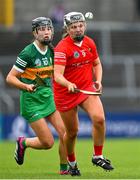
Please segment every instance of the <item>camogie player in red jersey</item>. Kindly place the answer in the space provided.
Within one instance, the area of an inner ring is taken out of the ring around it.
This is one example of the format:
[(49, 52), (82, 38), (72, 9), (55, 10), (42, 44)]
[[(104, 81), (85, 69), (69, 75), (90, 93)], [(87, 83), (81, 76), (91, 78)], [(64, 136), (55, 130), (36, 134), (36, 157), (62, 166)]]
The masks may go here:
[(103, 106), (99, 96), (89, 95), (79, 92), (75, 92), (75, 88), (90, 91), (102, 91), (102, 66), (98, 54), (95, 43), (91, 38), (85, 35), (86, 25), (85, 18), (82, 13), (78, 12), (72, 12), (64, 15), (64, 25), (67, 31), (67, 36), (61, 40), (58, 44), (55, 49), (54, 68), (54, 95), (56, 106), (61, 115), (66, 128), (66, 133), (64, 137), (67, 152), (67, 156), (69, 165), (69, 171), (72, 176), (80, 176), (81, 174), (79, 169), (78, 169), (75, 152), (75, 144), (78, 131), (78, 126), (79, 122), (78, 117), (78, 106), (85, 110), (89, 116), (92, 122), (92, 127), (93, 143), (94, 141), (92, 160), (93, 165), (99, 166), (106, 170), (113, 170), (111, 163), (108, 159), (104, 158), (102, 152), (105, 139), (105, 118)]

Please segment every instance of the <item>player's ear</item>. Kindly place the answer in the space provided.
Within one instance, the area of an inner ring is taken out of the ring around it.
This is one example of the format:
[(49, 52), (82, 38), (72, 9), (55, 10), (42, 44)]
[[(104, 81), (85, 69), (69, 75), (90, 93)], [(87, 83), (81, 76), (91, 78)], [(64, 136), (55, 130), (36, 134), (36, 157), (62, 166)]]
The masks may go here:
[(70, 26), (67, 26), (66, 29), (66, 30), (68, 34), (70, 30)]
[(87, 29), (87, 24), (88, 23), (84, 22), (85, 30)]
[(33, 36), (35, 36), (35, 31), (32, 31)]
[(36, 37), (37, 31), (35, 30), (33, 31), (32, 32), (34, 37)]

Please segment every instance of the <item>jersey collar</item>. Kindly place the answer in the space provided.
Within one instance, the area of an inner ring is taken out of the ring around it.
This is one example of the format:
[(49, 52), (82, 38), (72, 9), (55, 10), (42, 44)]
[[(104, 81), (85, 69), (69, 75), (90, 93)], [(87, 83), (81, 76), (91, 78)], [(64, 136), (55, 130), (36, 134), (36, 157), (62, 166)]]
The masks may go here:
[(47, 53), (48, 49), (47, 46), (45, 51), (43, 51), (41, 50), (36, 43), (37, 42), (33, 42), (34, 45), (39, 52), (43, 55), (45, 55)]
[(83, 43), (83, 39), (80, 43), (73, 42), (75, 41), (69, 36), (67, 37), (69, 41), (76, 45), (76, 46), (81, 47)]

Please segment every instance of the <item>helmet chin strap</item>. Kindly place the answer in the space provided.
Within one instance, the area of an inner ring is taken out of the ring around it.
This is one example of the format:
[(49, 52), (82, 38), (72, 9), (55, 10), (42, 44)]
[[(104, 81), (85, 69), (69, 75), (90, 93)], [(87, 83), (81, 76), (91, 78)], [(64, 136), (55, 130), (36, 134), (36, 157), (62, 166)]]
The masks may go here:
[(83, 40), (84, 36), (85, 35), (81, 35), (77, 36), (73, 38), (75, 42), (81, 42)]
[(43, 44), (41, 45), (49, 45), (50, 44), (52, 40), (50, 39), (46, 40), (45, 40), (39, 43)]

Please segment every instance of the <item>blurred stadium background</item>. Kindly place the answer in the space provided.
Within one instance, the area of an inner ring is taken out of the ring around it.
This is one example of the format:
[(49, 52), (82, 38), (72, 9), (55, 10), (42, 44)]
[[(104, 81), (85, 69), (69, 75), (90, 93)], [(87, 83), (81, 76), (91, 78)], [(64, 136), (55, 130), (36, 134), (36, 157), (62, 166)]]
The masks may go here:
[[(140, 68), (140, 0), (83, 0), (39, 0), (0, 0), (0, 139), (14, 139), (20, 135), (33, 135), (33, 133), (19, 114), (19, 92), (18, 90), (8, 86), (5, 82), (5, 78), (10, 69), (15, 61), (18, 54), (26, 45), (32, 41), (31, 24), (31, 20), (39, 16), (48, 16), (52, 18), (55, 26), (54, 45), (61, 39), (62, 19), (63, 14), (73, 11), (80, 11), (84, 14), (89, 11), (93, 12), (94, 17), (93, 21), (89, 20), (87, 23), (87, 34), (94, 38), (98, 49), (103, 66), (104, 73), (103, 78), (103, 93), (102, 97), (107, 119), (107, 137), (140, 137), (140, 80), (139, 76)], [(86, 137), (90, 137), (90, 129), (91, 131), (90, 121), (81, 109), (79, 114), (81, 122), (79, 132), (79, 136)]]

